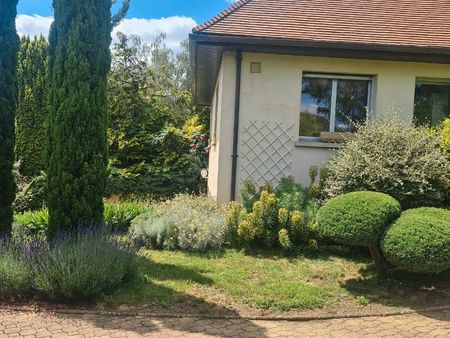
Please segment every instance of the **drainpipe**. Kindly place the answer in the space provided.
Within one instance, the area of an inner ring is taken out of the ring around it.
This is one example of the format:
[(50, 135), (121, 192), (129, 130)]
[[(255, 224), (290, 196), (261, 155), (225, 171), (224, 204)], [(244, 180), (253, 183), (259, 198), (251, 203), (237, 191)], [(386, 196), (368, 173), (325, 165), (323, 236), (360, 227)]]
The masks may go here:
[(237, 167), (238, 153), (238, 144), (239, 136), (238, 134), (239, 130), (240, 108), (241, 84), (242, 55), (242, 51), (238, 51), (236, 55), (236, 67), (235, 106), (234, 122), (233, 135), (233, 152), (231, 156), (232, 158), (231, 196), (231, 201), (235, 201), (236, 199)]

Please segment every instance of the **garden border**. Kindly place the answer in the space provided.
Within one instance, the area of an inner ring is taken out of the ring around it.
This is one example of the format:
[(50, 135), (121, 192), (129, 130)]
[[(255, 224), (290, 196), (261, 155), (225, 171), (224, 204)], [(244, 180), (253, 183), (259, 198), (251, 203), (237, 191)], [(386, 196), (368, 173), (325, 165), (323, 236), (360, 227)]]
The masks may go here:
[(339, 315), (323, 315), (313, 316), (311, 315), (286, 317), (280, 316), (238, 316), (216, 315), (168, 314), (160, 314), (148, 312), (134, 312), (97, 310), (69, 309), (57, 309), (38, 307), (33, 308), (24, 306), (14, 306), (0, 305), (0, 310), (16, 312), (41, 313), (51, 313), (55, 314), (76, 315), (112, 316), (121, 317), (176, 318), (174, 319), (189, 318), (195, 319), (226, 320), (240, 319), (252, 321), (276, 321), (299, 322), (303, 322), (325, 320), (348, 319), (376, 317), (386, 317), (435, 312), (450, 309), (450, 305), (426, 308), (418, 310), (409, 309), (394, 311), (389, 311), (382, 313), (374, 313)]

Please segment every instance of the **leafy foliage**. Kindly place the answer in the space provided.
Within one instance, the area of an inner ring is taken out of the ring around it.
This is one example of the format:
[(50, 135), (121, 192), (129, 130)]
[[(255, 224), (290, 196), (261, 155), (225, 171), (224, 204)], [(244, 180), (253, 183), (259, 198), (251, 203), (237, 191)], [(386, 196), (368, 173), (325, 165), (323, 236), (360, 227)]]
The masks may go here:
[(438, 135), (441, 139), (441, 146), (444, 151), (450, 156), (450, 118), (447, 118), (437, 127)]
[(390, 263), (403, 270), (420, 273), (438, 273), (450, 268), (450, 211), (448, 210), (433, 208), (421, 208), (404, 211), (401, 216), (387, 231), (382, 241), (381, 247), (386, 258)]
[(292, 178), (283, 179), (278, 188), (274, 189), (268, 183), (258, 191), (252, 182), (246, 182), (241, 194), (242, 205), (234, 202), (230, 204), (226, 213), (226, 220), (229, 238), (232, 243), (245, 243), (270, 247), (280, 247), (289, 249), (296, 245), (307, 242), (309, 234), (308, 228), (314, 221), (314, 214), (310, 213), (311, 207), (315, 203), (309, 196), (307, 190), (296, 184)]
[(131, 235), (135, 240), (140, 241), (151, 247), (170, 249), (179, 249), (187, 251), (203, 251), (208, 249), (219, 248), (223, 246), (225, 241), (225, 234), (226, 230), (224, 217), (215, 202), (205, 197), (197, 197), (189, 195), (180, 195), (166, 202), (157, 204), (151, 212), (139, 216), (132, 222)]
[(19, 39), (16, 31), (15, 20), (17, 12), (17, 6), (18, 0), (11, 0), (9, 1), (3, 1), (0, 18), (0, 125), (0, 234), (9, 234), (11, 230), (13, 215), (12, 206), (15, 194), (15, 186), (13, 176), (15, 123), (16, 97), (17, 63), (17, 56), (19, 45)]
[[(37, 239), (42, 240), (47, 238), (49, 226), (49, 214), (47, 208), (42, 208), (44, 209), (15, 214), (12, 235), (12, 236), (19, 241), (32, 241)], [(114, 231), (123, 232), (127, 230), (131, 224), (132, 220), (152, 207), (147, 205), (143, 202), (133, 201), (127, 201), (113, 204), (106, 202), (104, 212), (104, 220), (106, 225)]]
[(385, 194), (374, 192), (354, 192), (330, 199), (325, 205), (320, 208), (317, 217), (317, 222), (319, 230), (324, 236), (342, 244), (358, 246), (363, 246), (378, 245), (381, 237), (388, 225), (400, 215), (401, 209), (399, 202), (393, 198)]
[(107, 203), (105, 206), (104, 217), (105, 223), (109, 225), (113, 230), (120, 231), (126, 231), (130, 227), (132, 220), (141, 214), (146, 210), (144, 205), (142, 202), (134, 201), (125, 202), (114, 204)]
[(59, 234), (55, 236), (49, 246), (44, 246), (34, 252), (30, 261), (30, 266), (33, 273), (33, 288), (52, 299), (70, 299), (77, 300), (99, 295), (104, 292), (120, 285), (133, 269), (134, 256), (136, 252), (132, 244), (124, 238), (117, 238), (102, 227), (91, 227), (83, 227), (73, 232)]
[(415, 127), (410, 123), (401, 121), (394, 117), (385, 116), (359, 127), (357, 133), (350, 138), (344, 147), (331, 162), (329, 179), (327, 179), (326, 190), (330, 197), (334, 197), (344, 193), (363, 190), (383, 192), (394, 197), (406, 208), (417, 206), (438, 206), (445, 203), (450, 190), (450, 163), (439, 147), (441, 139), (437, 136), (429, 133), (425, 127)]
[(36, 239), (43, 239), (47, 238), (49, 219), (48, 209), (41, 209), (43, 210), (35, 211), (31, 212), (31, 211), (20, 214), (15, 214), (12, 235), (16, 240), (21, 241), (32, 241)]
[(33, 211), (42, 209), (45, 205), (46, 187), (46, 182), (47, 178), (44, 172), (41, 172), (41, 175), (37, 176), (30, 180), (22, 175), (19, 171), (20, 162), (16, 162), (15, 167), (14, 173), (15, 181), (17, 187), (17, 191), (16, 198), (14, 202), (14, 213), (21, 213), (29, 211)]
[(206, 168), (207, 158), (207, 141), (205, 128), (200, 116), (196, 113), (186, 81), (190, 81), (187, 44), (177, 56), (165, 45), (165, 35), (158, 36), (152, 45), (145, 44), (136, 36), (129, 36), (119, 33), (118, 40), (113, 49), (112, 71), (109, 80), (109, 108), (110, 114), (108, 135), (110, 156), (110, 164), (113, 168), (108, 187), (108, 194), (118, 194), (127, 195), (134, 194), (155, 197), (163, 197), (185, 192), (197, 192), (202, 188), (201, 169)]
[(48, 50), (48, 43), (44, 37), (31, 39), (27, 35), (21, 38), (18, 67), (18, 102), (16, 122), (16, 158), (20, 160), (20, 173), (26, 177), (34, 177), (39, 175), (44, 168), (44, 164), (45, 122), (47, 116), (46, 95), (46, 73)]
[(111, 18), (111, 0), (85, 0), (75, 1), (55, 0), (53, 4), (55, 20), (50, 31), (49, 44), (49, 103), (47, 171), (48, 179), (48, 205), (50, 217), (50, 234), (54, 234), (60, 229), (71, 229), (81, 222), (90, 221), (101, 224), (103, 217), (103, 198), (106, 186), (107, 170), (107, 77), (110, 70), (111, 58), (110, 48), (112, 27)]

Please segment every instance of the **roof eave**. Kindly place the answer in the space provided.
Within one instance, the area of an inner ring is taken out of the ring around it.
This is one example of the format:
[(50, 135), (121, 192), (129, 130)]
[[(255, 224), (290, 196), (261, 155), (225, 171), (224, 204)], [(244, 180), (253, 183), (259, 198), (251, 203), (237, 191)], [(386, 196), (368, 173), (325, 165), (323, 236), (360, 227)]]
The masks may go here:
[[(204, 105), (208, 105), (213, 93), (200, 93), (198, 88), (199, 76), (216, 76), (215, 72), (206, 72), (206, 74), (197, 74), (198, 53), (202, 53), (198, 48), (202, 47), (220, 48), (222, 52), (226, 50), (233, 51), (280, 54), (291, 55), (316, 56), (362, 59), (387, 60), (413, 62), (442, 63), (450, 64), (450, 48), (441, 48), (422, 46), (384, 45), (357, 43), (301, 40), (228, 35), (206, 33), (204, 32), (195, 32), (190, 35), (191, 49), (191, 61), (193, 69), (193, 93), (197, 103)], [(209, 79), (209, 83), (215, 83), (215, 79)], [(217, 69), (218, 65), (212, 65)], [(202, 100), (196, 100), (201, 96)], [(203, 50), (207, 52), (208, 48)], [(216, 62), (220, 61), (218, 57)]]

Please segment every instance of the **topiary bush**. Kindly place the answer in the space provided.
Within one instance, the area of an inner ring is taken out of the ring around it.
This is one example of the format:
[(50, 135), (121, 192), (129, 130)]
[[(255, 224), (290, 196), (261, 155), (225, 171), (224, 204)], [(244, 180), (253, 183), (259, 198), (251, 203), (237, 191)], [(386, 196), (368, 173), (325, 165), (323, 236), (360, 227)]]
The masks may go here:
[(382, 258), (378, 247), (381, 237), (388, 225), (400, 215), (401, 211), (400, 203), (390, 196), (382, 193), (362, 191), (350, 193), (330, 199), (324, 206), (320, 208), (317, 217), (317, 222), (318, 230), (324, 237), (329, 238), (341, 244), (368, 247), (374, 259), (377, 269), (381, 271), (382, 265)]
[(389, 262), (400, 269), (418, 273), (438, 273), (446, 270), (450, 268), (450, 211), (448, 210), (433, 208), (420, 208), (406, 211), (389, 227), (381, 243), (381, 247), (385, 257)]
[(350, 137), (345, 145), (331, 161), (329, 175), (326, 185), (326, 190), (328, 197), (335, 197), (345, 193), (356, 191), (378, 191), (394, 197), (401, 203), (404, 209), (423, 206), (440, 206), (445, 204), (448, 199), (450, 188), (450, 162), (441, 147), (442, 138), (423, 127), (414, 127), (412, 123), (399, 120), (391, 115), (382, 117), (359, 127), (356, 133)]
[(317, 217), (317, 223), (320, 231), (325, 236), (334, 240), (339, 243), (348, 245), (361, 246), (377, 245), (384, 231), (389, 224), (400, 215), (401, 210), (399, 202), (392, 197), (382, 193), (372, 192), (354, 192), (330, 199), (324, 206), (320, 208)]

